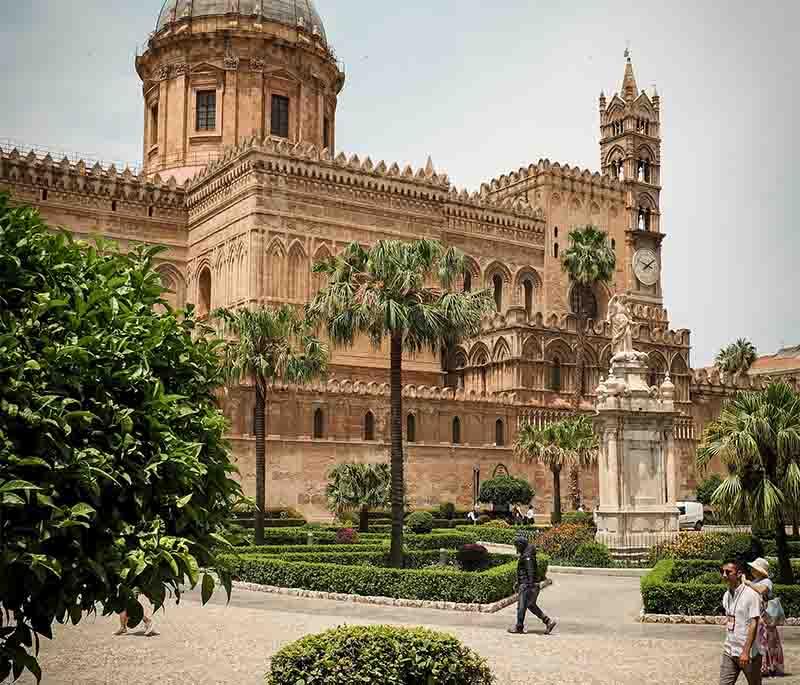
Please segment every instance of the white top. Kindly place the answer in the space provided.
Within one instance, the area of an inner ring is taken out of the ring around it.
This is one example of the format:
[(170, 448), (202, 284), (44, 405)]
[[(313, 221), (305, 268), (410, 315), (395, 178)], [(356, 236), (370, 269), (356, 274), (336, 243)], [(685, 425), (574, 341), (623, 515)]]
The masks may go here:
[(770, 600), (774, 598), (774, 585), (772, 580), (768, 578), (763, 578), (751, 584), (758, 586), (766, 586), (768, 589), (767, 595), (765, 596), (765, 600)]
[[(727, 619), (726, 636), (724, 648), (724, 654), (734, 657), (740, 657), (747, 639), (749, 625), (751, 620), (759, 618), (761, 614), (761, 599), (756, 591), (742, 584), (732, 594), (728, 589), (723, 596), (723, 605)], [(754, 638), (751, 649), (751, 657), (756, 657), (759, 653), (757, 644), (758, 640)]]
[(533, 509), (529, 509), (526, 515), (529, 520), (533, 520), (535, 515)]

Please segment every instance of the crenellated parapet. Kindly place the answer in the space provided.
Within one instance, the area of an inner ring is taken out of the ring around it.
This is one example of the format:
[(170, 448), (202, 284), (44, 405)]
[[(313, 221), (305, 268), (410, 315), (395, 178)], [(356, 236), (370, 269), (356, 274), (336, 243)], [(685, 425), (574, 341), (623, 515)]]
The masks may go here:
[(38, 156), (32, 151), (23, 156), (17, 148), (7, 151), (0, 149), (0, 182), (65, 193), (85, 196), (112, 201), (116, 200), (148, 206), (183, 210), (185, 203), (185, 192), (172, 177), (165, 181), (157, 174), (151, 177), (134, 173), (127, 167), (121, 172), (112, 164), (106, 167), (97, 162), (91, 167), (82, 161), (72, 162), (66, 157), (57, 163), (50, 154)]
[[(719, 371), (715, 366), (709, 369), (704, 368), (692, 370), (692, 392), (711, 394), (731, 395), (741, 391), (760, 391), (768, 387), (775, 379), (762, 376), (753, 376), (746, 374), (726, 374)], [(800, 390), (800, 374), (795, 375), (788, 375), (780, 378), (780, 382), (786, 383), (796, 390)]]

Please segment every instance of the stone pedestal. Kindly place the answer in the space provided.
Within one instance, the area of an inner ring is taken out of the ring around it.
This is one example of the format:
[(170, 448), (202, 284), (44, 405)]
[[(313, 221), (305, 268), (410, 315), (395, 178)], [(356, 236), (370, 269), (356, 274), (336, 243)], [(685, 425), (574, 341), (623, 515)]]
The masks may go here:
[(648, 387), (646, 355), (637, 351), (614, 356), (608, 380), (603, 380), (597, 390), (596, 427), (601, 439), (599, 462), (599, 486), (600, 504), (596, 514), (597, 540), (606, 544), (617, 558), (643, 555), (653, 544), (672, 537), (678, 530), (678, 512), (676, 504), (676, 469), (673, 428), (675, 418), (679, 415), (674, 406), (674, 387), (668, 376), (660, 388)]

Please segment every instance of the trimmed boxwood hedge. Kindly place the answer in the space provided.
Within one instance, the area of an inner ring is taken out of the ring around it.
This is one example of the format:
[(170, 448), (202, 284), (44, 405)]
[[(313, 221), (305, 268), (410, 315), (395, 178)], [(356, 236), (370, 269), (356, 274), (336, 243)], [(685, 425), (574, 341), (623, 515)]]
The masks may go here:
[(455, 528), (458, 532), (470, 535), (475, 542), (487, 542), (499, 544), (513, 544), (515, 538), (521, 530), (532, 538), (551, 527), (549, 525), (533, 526), (518, 526), (502, 528), (485, 525), (460, 525)]
[[(645, 613), (658, 614), (704, 615), (723, 615), (722, 598), (726, 587), (721, 583), (702, 583), (701, 575), (719, 571), (720, 560), (687, 560), (667, 559), (657, 563), (653, 570), (641, 579), (641, 593)], [(775, 585), (775, 593), (780, 598), (786, 615), (794, 617), (800, 616), (800, 585)]]
[[(516, 562), (512, 561), (479, 573), (470, 573), (447, 568), (426, 569), (422, 570), (385, 568), (373, 566), (346, 565), (292, 561), (260, 555), (223, 555), (222, 559), (229, 567), (236, 578), (244, 581), (273, 586), (358, 595), (468, 603), (490, 603), (512, 595), (516, 575)], [(549, 558), (544, 554), (537, 557), (540, 580), (546, 577)]]
[[(233, 548), (236, 554), (249, 554), (276, 555), (298, 553), (339, 553), (356, 552), (360, 553), (369, 552), (379, 552), (389, 547), (388, 541), (379, 541), (374, 543), (364, 544), (342, 545), (301, 545), (259, 546), (253, 545)], [(228, 554), (231, 550), (223, 550)]]
[(309, 635), (284, 647), (272, 657), (270, 670), (266, 678), (267, 685), (332, 684), (385, 683), (395, 685), (492, 685), (494, 679), (484, 659), (466, 647), (455, 637), (422, 628), (402, 628), (386, 626), (344, 626), (316, 635)]

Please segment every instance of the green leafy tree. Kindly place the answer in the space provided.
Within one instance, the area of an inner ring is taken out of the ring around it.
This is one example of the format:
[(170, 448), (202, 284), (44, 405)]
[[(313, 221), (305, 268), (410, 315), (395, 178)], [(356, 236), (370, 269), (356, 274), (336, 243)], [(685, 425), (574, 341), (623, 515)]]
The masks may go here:
[(723, 481), (722, 477), (718, 474), (714, 473), (702, 481), (697, 487), (697, 501), (706, 506), (711, 506), (714, 493), (719, 487)]
[(481, 485), (479, 495), (480, 502), (503, 506), (515, 504), (528, 503), (533, 500), (535, 493), (529, 482), (523, 479), (507, 475), (500, 475), (485, 481)]
[(523, 462), (536, 462), (544, 464), (550, 469), (553, 476), (553, 510), (552, 521), (560, 524), (562, 516), (561, 508), (560, 475), (563, 468), (575, 465), (588, 466), (596, 461), (599, 447), (591, 420), (585, 414), (566, 418), (539, 428), (529, 422), (525, 422), (520, 428), (514, 448), (516, 457)]
[[(36, 211), (28, 207), (11, 208), (6, 197), (0, 194), (0, 607), (0, 681), (26, 670), (41, 678), (37, 658), (40, 635), (52, 639), (52, 622), (77, 624), (86, 613), (127, 611), (131, 627), (141, 622), (143, 612), (136, 593), (146, 596), (157, 609), (166, 602), (167, 592), (179, 599), (183, 587), (200, 582), (200, 569), (216, 569), (215, 547), (226, 542), (221, 534), (241, 493), (224, 438), (226, 423), (213, 395), (221, 383), (217, 344), (196, 324), (191, 310), (180, 316), (162, 299), (163, 289), (152, 263), (158, 249), (141, 247), (121, 255), (108, 243), (94, 249), (63, 232), (49, 232)], [(202, 576), (203, 603), (215, 588), (212, 575)], [(219, 579), (230, 593), (230, 576), (218, 567)]]
[[(597, 285), (610, 283), (613, 279), (616, 266), (616, 257), (605, 232), (594, 226), (589, 225), (569, 231), (569, 247), (563, 252), (562, 268), (569, 278), (578, 303), (576, 314), (577, 318), (577, 333), (575, 403), (576, 407), (586, 392), (584, 367), (585, 363), (585, 329), (590, 308), (589, 303), (594, 300), (592, 294)], [(580, 464), (576, 462), (572, 465), (570, 475), (570, 492), (574, 508), (578, 507), (581, 499), (580, 482)]]
[(478, 334), (482, 317), (494, 309), (493, 299), (489, 291), (455, 292), (452, 288), (465, 272), (464, 255), (454, 248), (445, 249), (439, 242), (425, 239), (412, 242), (389, 240), (378, 241), (372, 248), (365, 248), (355, 242), (348, 245), (341, 254), (316, 264), (313, 271), (327, 276), (328, 282), (309, 305), (309, 313), (324, 324), (330, 339), (335, 345), (352, 345), (359, 336), (366, 335), (377, 349), (388, 337), (390, 361), (392, 516), (391, 561), (394, 566), (401, 567), (403, 562), (404, 485), (402, 427), (402, 353), (416, 354), (427, 348), (435, 354), (455, 344), (461, 339)]
[(329, 472), (326, 493), (329, 509), (337, 514), (347, 511), (359, 511), (359, 532), (368, 533), (369, 509), (389, 507), (390, 502), (391, 474), (389, 464), (374, 464), (346, 463), (337, 465)]
[(800, 499), (800, 396), (784, 383), (773, 383), (764, 391), (739, 393), (725, 404), (718, 419), (707, 425), (697, 455), (698, 468), (705, 469), (714, 458), (719, 458), (729, 474), (715, 492), (711, 501), (722, 513), (732, 519), (742, 516), (756, 526), (775, 530), (781, 582), (792, 583), (793, 577), (785, 527), (785, 514), (788, 505)]
[(266, 505), (266, 429), (270, 383), (277, 382), (303, 384), (325, 373), (328, 356), (326, 347), (315, 337), (309, 323), (289, 304), (277, 308), (265, 307), (252, 310), (245, 308), (236, 310), (218, 309), (213, 314), (222, 320), (229, 335), (233, 336), (224, 349), (224, 372), (229, 383), (237, 384), (252, 377), (255, 386), (256, 486), (255, 541), (258, 546), (264, 543), (264, 516)]
[(746, 373), (752, 365), (757, 360), (757, 354), (756, 347), (747, 339), (741, 338), (722, 348), (718, 353), (715, 359), (715, 364), (719, 370), (729, 374), (742, 373)]

